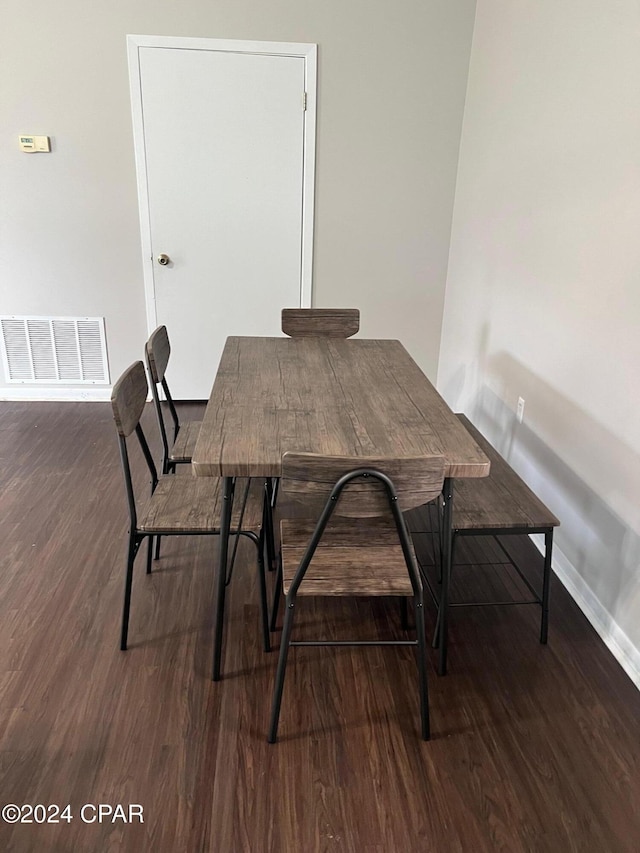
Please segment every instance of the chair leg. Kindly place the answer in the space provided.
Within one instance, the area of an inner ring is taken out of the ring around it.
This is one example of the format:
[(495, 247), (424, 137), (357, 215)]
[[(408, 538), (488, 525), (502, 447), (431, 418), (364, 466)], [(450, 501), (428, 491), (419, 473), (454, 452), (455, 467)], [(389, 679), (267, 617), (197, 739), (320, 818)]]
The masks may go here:
[(161, 536), (159, 535), (155, 537), (155, 555), (154, 559), (157, 560), (160, 558), (160, 550)]
[(271, 632), (274, 632), (277, 628), (277, 619), (283, 579), (282, 572), (282, 559), (280, 555), (274, 595), (274, 597), (271, 614), (270, 627)]
[(414, 598), (415, 606), (416, 634), (417, 644), (417, 653), (419, 677), (420, 710), (421, 714), (421, 735), (423, 740), (430, 740), (430, 729), (429, 706), (427, 675), (426, 646), (424, 612), (423, 601)]
[(135, 558), (135, 539), (131, 537), (129, 543), (127, 558), (127, 563), (125, 581), (125, 589), (123, 609), (121, 633), (121, 642), (120, 647), (122, 651), (127, 650), (128, 630), (131, 596), (133, 570)]
[(272, 706), (268, 739), (269, 744), (276, 742), (282, 696), (287, 659), (290, 641), (289, 640), (293, 622), (294, 606), (294, 601), (287, 602), (277, 670)]
[(548, 634), (549, 604), (550, 586), (550, 580), (553, 540), (553, 531), (552, 527), (549, 531), (545, 532), (545, 550), (543, 578), (542, 610), (540, 636), (540, 644), (547, 644)]

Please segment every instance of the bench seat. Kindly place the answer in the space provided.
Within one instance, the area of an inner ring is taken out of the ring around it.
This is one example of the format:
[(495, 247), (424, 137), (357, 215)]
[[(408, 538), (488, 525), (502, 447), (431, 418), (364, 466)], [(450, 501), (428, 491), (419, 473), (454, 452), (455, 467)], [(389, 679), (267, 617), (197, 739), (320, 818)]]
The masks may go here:
[(470, 478), (456, 480), (453, 507), (453, 528), (457, 531), (470, 531), (503, 530), (507, 532), (513, 529), (523, 532), (543, 531), (549, 528), (559, 526), (560, 522), (468, 419), (464, 414), (456, 414), (458, 418), (491, 462), (490, 474), (485, 478)]
[[(491, 462), (490, 474), (483, 478), (456, 479), (453, 503), (451, 551), (451, 571), (455, 571), (455, 545), (459, 536), (466, 535), (479, 536), (488, 535), (497, 537), (543, 533), (545, 538), (545, 545), (542, 578), (542, 592), (538, 593), (516, 564), (511, 556), (507, 554), (512, 565), (516, 570), (534, 598), (517, 601), (474, 602), (475, 605), (486, 604), (490, 605), (535, 603), (541, 606), (540, 642), (546, 645), (548, 633), (549, 598), (553, 532), (560, 522), (470, 421), (464, 414), (456, 414), (459, 420)], [(447, 593), (447, 600), (440, 599), (438, 603), (439, 613), (433, 645), (447, 641), (440, 636), (441, 613), (443, 607), (472, 606), (472, 604), (451, 602)], [(426, 578), (428, 586), (435, 598), (435, 594)], [(442, 591), (449, 588), (443, 584)]]

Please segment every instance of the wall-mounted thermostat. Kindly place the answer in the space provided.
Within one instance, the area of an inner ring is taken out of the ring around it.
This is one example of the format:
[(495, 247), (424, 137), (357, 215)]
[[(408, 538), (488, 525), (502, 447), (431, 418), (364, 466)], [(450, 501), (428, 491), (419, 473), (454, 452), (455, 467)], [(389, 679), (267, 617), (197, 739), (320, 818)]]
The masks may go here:
[(50, 142), (50, 138), (46, 136), (19, 135), (19, 145), (21, 150), (30, 153), (43, 152), (47, 153), (51, 151)]

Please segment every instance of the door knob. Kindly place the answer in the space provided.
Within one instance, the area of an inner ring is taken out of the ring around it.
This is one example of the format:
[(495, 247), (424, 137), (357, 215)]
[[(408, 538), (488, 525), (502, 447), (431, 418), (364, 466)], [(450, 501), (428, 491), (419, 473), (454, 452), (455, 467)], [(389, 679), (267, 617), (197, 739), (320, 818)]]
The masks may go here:
[(161, 265), (165, 266), (169, 264), (170, 262), (170, 258), (168, 255), (164, 254), (160, 254), (157, 259), (158, 263)]

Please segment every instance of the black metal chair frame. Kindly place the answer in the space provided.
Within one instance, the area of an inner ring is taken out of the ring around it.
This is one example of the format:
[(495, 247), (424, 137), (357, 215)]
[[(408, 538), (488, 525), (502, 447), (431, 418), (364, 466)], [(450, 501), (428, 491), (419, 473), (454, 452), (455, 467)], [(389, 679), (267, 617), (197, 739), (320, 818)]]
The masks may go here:
[[(118, 433), (120, 454), (125, 481), (130, 520), (121, 638), (121, 650), (127, 650), (128, 628), (134, 563), (140, 547), (145, 538), (149, 539), (146, 573), (151, 574), (153, 546), (153, 538), (165, 535), (219, 535), (220, 528), (213, 528), (209, 531), (179, 531), (159, 528), (152, 533), (137, 529), (137, 512), (126, 438)], [(258, 579), (261, 600), (263, 645), (266, 652), (271, 651), (265, 574), (263, 556), (265, 524), (263, 524), (259, 536), (254, 531), (241, 529), (241, 525), (249, 489), (250, 481), (248, 481), (238, 527), (230, 531), (231, 535), (235, 535), (238, 542), (238, 536), (245, 536), (253, 542), (257, 551)], [(151, 476), (151, 495), (155, 490), (159, 481), (156, 467), (141, 425), (139, 422), (134, 429)], [(233, 558), (229, 572), (226, 576), (226, 584), (230, 583)]]
[[(335, 484), (321, 514), (285, 599), (285, 616), (273, 698), (268, 739), (269, 744), (276, 741), (289, 646), (369, 646), (412, 645), (417, 647), (422, 739), (428, 740), (430, 735), (423, 594), (419, 571), (414, 561), (404, 517), (399, 507), (395, 488), (390, 478), (380, 471), (364, 467), (344, 474)], [(314, 554), (343, 490), (349, 483), (358, 478), (370, 478), (378, 480), (384, 485), (406, 563), (413, 594), (416, 630), (416, 639), (403, 641), (290, 641), (297, 594)], [(280, 562), (276, 589), (278, 592), (282, 582), (282, 556)], [(274, 603), (274, 614), (277, 610), (278, 597)]]
[[(191, 458), (170, 460), (170, 445), (158, 387), (160, 385), (164, 393), (173, 425), (173, 438), (171, 446), (176, 442), (181, 428), (178, 413), (165, 376), (156, 381), (150, 360), (149, 349), (150, 338), (145, 347), (145, 359), (151, 387), (153, 401), (162, 444), (162, 475), (175, 473), (178, 464), (191, 464)], [(267, 561), (270, 571), (275, 567), (274, 541), (272, 528), (271, 497), (270, 484), (266, 484), (264, 519), (263, 525), (266, 529), (264, 540), (267, 556)], [(235, 562), (238, 540), (237, 538), (232, 555), (227, 585), (230, 580), (230, 574)], [(155, 559), (159, 559), (160, 551), (161, 536), (157, 536), (155, 548)]]
[[(178, 464), (190, 464), (190, 460), (170, 460), (170, 449), (160, 396), (150, 365), (148, 353), (145, 347), (145, 355), (156, 415), (162, 442), (162, 474), (174, 473)], [(180, 429), (179, 417), (165, 377), (160, 380), (173, 423), (173, 445), (177, 439)]]

